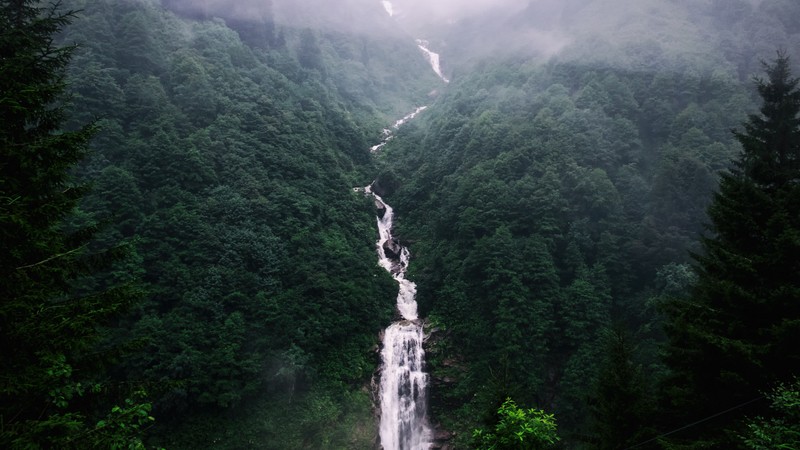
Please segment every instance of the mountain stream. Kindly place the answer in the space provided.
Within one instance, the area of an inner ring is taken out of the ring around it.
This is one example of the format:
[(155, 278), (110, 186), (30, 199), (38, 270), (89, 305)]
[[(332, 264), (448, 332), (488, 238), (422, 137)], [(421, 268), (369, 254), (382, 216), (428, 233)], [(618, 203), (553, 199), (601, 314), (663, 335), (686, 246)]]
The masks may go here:
[(400, 245), (392, 235), (394, 213), (392, 208), (368, 186), (364, 191), (373, 196), (378, 210), (384, 213), (378, 217), (379, 238), (377, 245), (379, 264), (391, 274), (398, 284), (397, 309), (402, 319), (390, 325), (384, 332), (381, 355), (382, 359), (380, 386), (380, 441), (384, 450), (424, 450), (428, 448), (431, 434), (427, 419), (427, 397), (428, 375), (424, 371), (423, 326), (417, 315), (416, 284), (405, 278), (409, 260), (409, 250)]
[[(416, 284), (406, 278), (410, 254), (408, 248), (399, 244), (392, 234), (394, 211), (378, 194), (374, 193), (371, 184), (362, 190), (373, 197), (379, 213), (377, 220), (379, 238), (376, 245), (379, 258), (379, 265), (389, 272), (399, 285), (396, 304), (401, 320), (394, 322), (384, 331), (381, 354), (382, 361), (379, 390), (380, 406), (380, 442), (383, 450), (428, 450), (431, 444), (432, 435), (427, 416), (427, 393), (429, 377), (424, 371), (425, 367), (423, 343), (424, 337), (422, 321), (418, 318), (416, 298)], [(392, 127), (383, 130), (381, 142), (370, 149), (375, 154), (392, 139), (395, 130), (427, 108), (423, 105), (396, 122)], [(427, 48), (428, 44), (425, 40), (416, 40), (417, 44), (435, 72), (445, 83), (450, 82), (442, 73), (438, 55)], [(394, 16), (396, 12), (391, 2), (383, 0), (383, 5), (389, 15)]]

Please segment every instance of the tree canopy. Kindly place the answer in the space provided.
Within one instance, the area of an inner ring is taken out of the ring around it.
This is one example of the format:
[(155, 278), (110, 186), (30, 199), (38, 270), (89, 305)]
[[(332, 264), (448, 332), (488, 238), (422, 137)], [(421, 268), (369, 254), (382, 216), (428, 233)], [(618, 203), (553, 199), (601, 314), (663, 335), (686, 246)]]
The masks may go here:
[[(773, 63), (765, 66), (767, 79), (758, 81), (758, 90), (763, 100), (760, 115), (752, 115), (742, 131), (735, 134), (742, 146), (742, 153), (731, 172), (722, 175), (720, 186), (709, 208), (709, 236), (702, 240), (703, 251), (696, 256), (697, 280), (688, 297), (673, 300), (668, 305), (666, 362), (673, 371), (666, 394), (669, 402), (679, 409), (679, 416), (688, 422), (756, 399), (779, 382), (787, 382), (800, 371), (800, 352), (794, 344), (800, 336), (800, 266), (800, 173), (800, 97), (797, 78), (792, 78), (788, 58), (781, 53)], [(730, 438), (706, 428), (687, 433), (695, 439), (708, 439), (720, 448), (730, 448)], [(742, 414), (733, 414), (710, 429), (718, 430), (733, 425), (732, 421)]]
[[(397, 287), (376, 264), (374, 203), (352, 188), (372, 182), (397, 213), (396, 233), (413, 254), (409, 277), (417, 283), (421, 317), (427, 317), (432, 425), (457, 448), (553, 444), (557, 416), (559, 447), (617, 449), (655, 440), (666, 446), (765, 446), (767, 442), (790, 442), (797, 335), (797, 87), (789, 57), (781, 54), (753, 90), (748, 83), (762, 57), (782, 45), (797, 52), (799, 3), (786, 0), (712, 0), (698, 2), (601, 0), (537, 1), (510, 18), (505, 10), (426, 29), (452, 81), (442, 85), (403, 26), (374, 0), (332, 2), (272, 0), (245, 9), (246, 2), (63, 0), (62, 7), (29, 0), (0, 0), (0, 353), (0, 446), (80, 447), (139, 446), (143, 427), (148, 445), (172, 448), (372, 448), (377, 434), (369, 380), (376, 374), (380, 330), (392, 320)], [(421, 105), (430, 105), (373, 156), (384, 127)], [(661, 434), (714, 415), (727, 407), (728, 413), (663, 438)]]

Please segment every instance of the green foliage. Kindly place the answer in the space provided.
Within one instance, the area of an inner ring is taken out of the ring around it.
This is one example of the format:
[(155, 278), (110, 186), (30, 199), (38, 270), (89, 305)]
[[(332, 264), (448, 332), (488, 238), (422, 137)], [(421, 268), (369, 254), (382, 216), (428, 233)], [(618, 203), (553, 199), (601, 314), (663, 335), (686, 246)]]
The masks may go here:
[[(270, 435), (277, 448), (346, 447), (345, 428), (355, 422), (362, 433), (374, 419), (368, 407), (352, 406), (348, 396), (361, 391), (378, 363), (373, 349), (378, 331), (391, 321), (397, 286), (376, 263), (374, 208), (368, 198), (351, 190), (367, 184), (375, 174), (368, 148), (388, 120), (406, 112), (438, 83), (412, 41), (392, 35), (375, 39), (327, 30), (305, 30), (282, 24), (269, 31), (275, 39), (242, 41), (253, 32), (235, 20), (190, 20), (176, 16), (154, 0), (131, 2), (64, 0), (69, 7), (81, 10), (81, 18), (59, 34), (59, 41), (80, 44), (68, 74), (77, 108), (67, 124), (76, 129), (82, 120), (100, 117), (101, 130), (92, 144), (93, 154), (74, 171), (80, 180), (93, 180), (95, 189), (80, 202), (78, 223), (105, 220), (111, 225), (90, 246), (132, 237), (138, 244), (133, 259), (108, 277), (120, 277), (123, 269), (142, 276), (147, 292), (145, 301), (112, 330), (104, 330), (103, 349), (132, 339), (138, 351), (116, 361), (113, 378), (117, 383), (145, 382), (154, 396), (153, 415), (166, 418), (151, 429), (151, 441), (196, 448), (212, 441), (193, 440), (224, 428), (231, 448), (251, 446), (252, 435)], [(261, 405), (272, 419), (236, 424), (255, 403)], [(295, 422), (282, 416), (286, 408), (298, 411), (308, 406)], [(327, 414), (315, 425), (312, 405), (319, 405)], [(297, 425), (321, 430), (302, 438)], [(284, 441), (274, 438), (289, 426), (295, 431)], [(347, 408), (346, 421), (333, 412)]]
[(512, 399), (507, 398), (497, 411), (497, 423), (492, 431), (486, 431), (482, 429), (473, 430), (473, 437), (474, 447), (481, 450), (503, 450), (520, 449), (541, 450), (551, 448), (560, 440), (556, 431), (556, 424), (554, 415), (548, 414), (541, 410), (533, 409), (521, 409)]
[(73, 177), (74, 168), (88, 153), (88, 142), (98, 128), (93, 123), (62, 131), (66, 117), (64, 102), (65, 75), (74, 47), (57, 47), (52, 40), (73, 18), (75, 13), (62, 11), (59, 2), (47, 6), (33, 1), (0, 2), (0, 138), (1, 161), (0, 166), (0, 299), (0, 346), (2, 353), (0, 372), (0, 443), (5, 447), (32, 448), (106, 448), (110, 445), (141, 445), (141, 425), (151, 421), (147, 402), (128, 402), (124, 409), (114, 406), (104, 423), (112, 427), (91, 425), (96, 417), (126, 394), (117, 389), (110, 392), (106, 370), (110, 353), (119, 353), (120, 348), (97, 349), (105, 327), (117, 320), (136, 298), (136, 290), (128, 283), (134, 275), (119, 274), (116, 278), (107, 273), (128, 251), (116, 241), (104, 246), (92, 240), (100, 228), (95, 221), (80, 221), (76, 207), (88, 188)]
[(757, 417), (748, 421), (746, 433), (740, 438), (747, 448), (752, 450), (785, 449), (794, 449), (800, 447), (800, 383), (796, 378), (793, 383), (786, 385), (781, 385), (768, 395), (771, 405), (772, 418)]
[(636, 361), (637, 350), (629, 333), (620, 327), (608, 330), (603, 337), (603, 359), (599, 366), (599, 371), (591, 401), (591, 436), (589, 440), (595, 449), (620, 449), (627, 448), (646, 440), (652, 432), (648, 427), (655, 408), (650, 398), (650, 392), (643, 366)]
[[(176, 16), (154, 0), (131, 2), (68, 0), (84, 17), (58, 37), (81, 45), (68, 72), (78, 109), (65, 118), (69, 132), (53, 133), (60, 111), (46, 108), (29, 117), (17, 112), (31, 99), (50, 105), (61, 88), (60, 76), (31, 90), (39, 78), (2, 72), (3, 125), (21, 120), (33, 135), (40, 128), (51, 135), (28, 146), (51, 162), (46, 168), (4, 141), (3, 151), (19, 159), (0, 166), (4, 252), (22, 236), (33, 236), (35, 245), (7, 250), (21, 261), (3, 257), (5, 272), (23, 278), (9, 286), (37, 286), (32, 296), (59, 300), (1, 316), (4, 324), (35, 314), (45, 320), (24, 326), (31, 345), (20, 351), (41, 363), (13, 380), (31, 379), (48, 387), (48, 408), (90, 403), (85, 386), (107, 380), (86, 380), (77, 374), (94, 373), (68, 353), (87, 335), (103, 334), (102, 350), (133, 338), (141, 351), (118, 361), (114, 381), (145, 380), (156, 387), (155, 415), (176, 418), (160, 422), (155, 440), (173, 447), (253, 447), (269, 441), (276, 448), (367, 448), (374, 440), (374, 424), (363, 387), (378, 361), (373, 351), (376, 333), (391, 319), (395, 285), (374, 263), (374, 212), (370, 201), (350, 188), (367, 184), (378, 171), (367, 150), (387, 121), (432, 98), (426, 95), (441, 85), (403, 33), (352, 34), (324, 26), (299, 29), (272, 19), (266, 7), (264, 21), (190, 20)], [(455, 41), (448, 50), (455, 78), (425, 114), (403, 129), (379, 159), (388, 198), (402, 217), (400, 235), (414, 242), (413, 278), (418, 282), (421, 312), (437, 317), (446, 336), (432, 364), (434, 376), (448, 381), (434, 392), (433, 413), (467, 445), (470, 430), (505, 395), (555, 411), (567, 438), (590, 434), (589, 412), (599, 424), (612, 423), (624, 399), (649, 397), (639, 380), (658, 371), (652, 347), (659, 318), (646, 300), (682, 293), (692, 281), (686, 250), (695, 251), (718, 174), (741, 147), (728, 130), (749, 112), (750, 100), (739, 82), (754, 71), (759, 48), (796, 39), (796, 8), (786, 1), (677, 3), (670, 9), (654, 0), (631, 6), (620, 1), (606, 2), (610, 10), (626, 7), (613, 42), (595, 38), (593, 26), (550, 61), (493, 58), (455, 66), (481, 33)], [(775, 235), (788, 256), (796, 244), (793, 232), (779, 232), (798, 209), (789, 196), (762, 196), (743, 188), (749, 202), (724, 206), (731, 227), (747, 222), (744, 210), (767, 211), (777, 201), (783, 210), (740, 236)], [(83, 258), (132, 236), (139, 244), (129, 260), (99, 278), (75, 268), (94, 266), (97, 258)], [(619, 320), (648, 338), (649, 353), (640, 367), (625, 344), (602, 346), (602, 329)], [(91, 295), (140, 274), (149, 289), (145, 304), (116, 323), (124, 289)], [(104, 412), (130, 395), (119, 392), (84, 416), (55, 415), (64, 430), (102, 421), (106, 430), (122, 431)], [(82, 198), (82, 185), (63, 177), (83, 156), (95, 116), (103, 129), (92, 142), (93, 156), (73, 170), (80, 180), (94, 180), (96, 190)], [(578, 22), (598, 12), (600, 1), (569, 2), (564, 20)], [(714, 314), (715, 305), (698, 314), (693, 333), (703, 336), (704, 324), (748, 330)], [(306, 17), (326, 23), (349, 17), (350, 3), (325, 19), (306, 2), (295, 2)], [(766, 124), (756, 121), (738, 139), (746, 147), (771, 142), (757, 132)], [(782, 339), (796, 330), (791, 319), (763, 330), (765, 340)], [(748, 159), (746, 166), (768, 178), (782, 159)], [(648, 27), (680, 30), (674, 43), (644, 38)], [(111, 414), (124, 422), (142, 416), (136, 400)], [(759, 365), (758, 348), (725, 341), (725, 345)], [(69, 292), (53, 281), (65, 273), (85, 273)], [(15, 34), (3, 33), (3, 52), (26, 48)], [(17, 175), (30, 167), (31, 197), (13, 190), (28, 183)], [(624, 20), (647, 8), (661, 22)], [(56, 50), (45, 62), (63, 70), (66, 55)], [(88, 242), (94, 224), (104, 220), (113, 225)], [(3, 53), (3, 71), (27, 66)], [(751, 267), (746, 257), (734, 275), (747, 281)], [(543, 18), (533, 3), (518, 22)], [(634, 440), (628, 429), (598, 438)], [(38, 355), (32, 349), (63, 345), (71, 348)], [(644, 422), (637, 402), (628, 421)], [(95, 328), (96, 321), (118, 326), (114, 332)], [(793, 298), (792, 288), (765, 296)], [(79, 208), (64, 226), (58, 225), (75, 204)], [(782, 173), (780, 184), (793, 185), (791, 172)], [(791, 261), (773, 271), (797, 271)], [(66, 302), (67, 298), (93, 299), (94, 303)], [(70, 238), (49, 236), (60, 227)], [(774, 354), (794, 351), (779, 343)], [(760, 308), (742, 312), (757, 318)]]
[[(781, 53), (773, 64), (766, 66), (768, 79), (759, 82), (758, 89), (764, 101), (760, 115), (752, 115), (744, 130), (735, 134), (744, 151), (732, 172), (722, 176), (719, 191), (709, 209), (713, 234), (702, 241), (704, 252), (697, 257), (697, 280), (688, 298), (675, 299), (666, 304), (668, 343), (665, 360), (673, 372), (666, 385), (665, 393), (681, 422), (688, 422), (753, 399), (774, 383), (787, 380), (800, 371), (800, 355), (793, 344), (800, 330), (800, 287), (796, 275), (800, 269), (800, 243), (797, 239), (800, 222), (797, 206), (800, 201), (800, 116), (800, 93), (797, 79), (791, 78), (788, 59)], [(714, 426), (698, 428), (689, 433), (688, 439), (707, 438), (721, 448), (727, 448), (732, 438), (721, 431), (745, 411), (739, 410)]]
[(259, 397), (227, 412), (224, 417), (212, 411), (197, 411), (171, 427), (170, 432), (158, 435), (155, 444), (172, 449), (189, 449), (211, 446), (216, 449), (224, 450), (251, 447), (277, 450), (291, 448), (335, 449), (367, 449), (372, 447), (378, 438), (376, 424), (372, 417), (372, 404), (369, 394), (364, 391), (353, 392), (316, 387), (303, 395), (291, 395), (287, 392)]
[(150, 414), (153, 406), (144, 400), (147, 394), (143, 391), (133, 392), (132, 398), (125, 398), (123, 406), (114, 406), (105, 417), (97, 421), (93, 428), (86, 432), (86, 437), (80, 445), (93, 448), (130, 449), (144, 449), (145, 447), (140, 437), (142, 433), (152, 426), (155, 420)]
[[(742, 87), (713, 70), (688, 66), (667, 74), (587, 66), (556, 58), (547, 65), (515, 61), (485, 62), (454, 80), (432, 108), (386, 148), (382, 161), (393, 166), (386, 186), (398, 186), (387, 197), (402, 217), (399, 233), (414, 241), (415, 261), (411, 268), (423, 314), (434, 314), (445, 325), (448, 341), (432, 364), (434, 375), (451, 380), (446, 388), (433, 391), (432, 412), (463, 436), (498, 396), (508, 395), (552, 409), (558, 415), (566, 440), (590, 434), (588, 401), (606, 355), (601, 331), (617, 321), (648, 337), (646, 377), (658, 370), (654, 342), (661, 337), (653, 306), (645, 301), (658, 289), (681, 289), (689, 250), (695, 248), (718, 172), (739, 147), (732, 135), (717, 132), (733, 125), (746, 114), (729, 114), (748, 104)], [(693, 121), (697, 115), (697, 133), (680, 133), (683, 124), (660, 129), (676, 120)], [(707, 97), (706, 88), (728, 93), (730, 97)], [(696, 143), (701, 142), (706, 156), (696, 156)]]
[[(386, 168), (379, 182), (387, 187), (386, 197), (401, 217), (398, 233), (414, 243), (411, 276), (418, 284), (421, 315), (434, 315), (445, 330), (430, 366), (439, 385), (432, 392), (432, 415), (456, 432), (457, 447), (499, 396), (508, 396), (554, 411), (568, 445), (591, 445), (591, 436), (601, 434), (591, 423), (613, 424), (618, 406), (597, 407), (595, 387), (605, 382), (606, 398), (634, 394), (644, 399), (628, 421), (639, 428), (610, 430), (603, 438), (608, 447), (655, 433), (656, 421), (673, 422), (663, 414), (647, 413), (655, 382), (641, 385), (636, 380), (654, 380), (665, 372), (658, 350), (665, 312), (655, 307), (667, 297), (681, 297), (695, 281), (691, 254), (704, 252), (700, 237), (709, 218), (708, 206), (732, 161), (746, 144), (729, 132), (757, 108), (745, 82), (757, 68), (758, 57), (780, 45), (796, 53), (797, 28), (778, 16), (795, 14), (786, 2), (674, 2), (646, 1), (631, 8), (628, 3), (585, 0), (554, 5), (553, 31), (576, 24), (564, 49), (545, 60), (529, 53), (504, 56), (516, 44), (503, 39), (521, 30), (545, 30), (531, 24), (548, 15), (541, 1), (510, 21), (484, 17), (440, 31), (447, 43), (448, 70), (458, 74), (425, 113), (398, 134), (378, 158)], [(706, 385), (720, 386), (721, 377), (761, 378), (755, 353), (768, 346), (783, 347), (794, 330), (794, 318), (752, 332), (716, 309), (685, 312), (696, 334), (729, 328), (736, 337), (759, 334), (759, 348), (718, 341), (735, 352), (723, 361), (726, 372)], [(774, 216), (738, 234), (755, 238), (773, 233), (787, 250), (773, 254), (786, 264), (769, 266), (768, 272), (794, 273), (794, 231), (778, 232), (779, 224), (794, 221), (792, 200), (785, 200), (782, 216)], [(641, 343), (630, 362), (603, 345), (603, 331), (619, 321)], [(734, 204), (723, 226), (737, 228), (749, 214), (768, 209), (775, 200), (753, 196), (751, 202)], [(720, 393), (711, 400), (677, 389), (661, 400), (679, 402), (684, 395), (706, 405), (737, 404)], [(741, 259), (742, 271), (728, 274), (739, 282), (727, 285), (733, 293), (762, 281), (748, 277), (748, 259)], [(601, 14), (617, 25), (611, 38), (593, 18)], [(762, 312), (754, 304), (740, 313), (757, 321)], [(765, 161), (764, 174), (774, 173), (778, 158)], [(721, 361), (688, 354), (705, 367)], [(789, 282), (782, 298), (793, 299), (795, 285)], [(731, 29), (731, 22), (747, 30), (746, 36)], [(479, 51), (504, 46), (490, 57)], [(779, 300), (788, 311), (796, 310), (789, 300)], [(627, 382), (615, 387), (614, 371)], [(743, 376), (736, 367), (753, 364)], [(680, 37), (664, 40), (678, 29)]]

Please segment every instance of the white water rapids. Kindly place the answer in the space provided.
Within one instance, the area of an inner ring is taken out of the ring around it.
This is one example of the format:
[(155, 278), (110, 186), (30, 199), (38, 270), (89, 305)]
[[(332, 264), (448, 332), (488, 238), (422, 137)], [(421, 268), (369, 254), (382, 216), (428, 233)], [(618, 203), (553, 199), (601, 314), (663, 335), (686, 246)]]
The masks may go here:
[(414, 118), (421, 112), (428, 108), (426, 106), (422, 106), (417, 108), (413, 112), (398, 120), (393, 124), (391, 128), (387, 128), (383, 129), (382, 134), (382, 139), (380, 143), (374, 146), (370, 149), (372, 153), (375, 153), (388, 143), (394, 137), (392, 131), (398, 129), (402, 125), (408, 121)]
[(377, 220), (379, 232), (377, 247), (380, 265), (390, 273), (399, 285), (397, 308), (403, 320), (393, 323), (384, 331), (380, 388), (381, 413), (380, 422), (380, 439), (383, 450), (424, 450), (429, 449), (431, 434), (427, 419), (427, 394), (428, 376), (424, 371), (423, 328), (417, 316), (416, 285), (405, 277), (409, 261), (409, 252), (407, 248), (398, 244), (391, 234), (394, 215), (392, 207), (385, 203), (381, 197), (372, 192), (371, 185), (363, 190), (373, 196), (377, 207), (385, 212)]
[[(402, 320), (393, 323), (384, 331), (381, 355), (382, 360), (380, 386), (380, 442), (383, 450), (428, 450), (431, 445), (432, 435), (427, 416), (427, 398), (428, 376), (424, 371), (423, 326), (418, 317), (416, 298), (416, 284), (405, 278), (409, 260), (409, 250), (397, 242), (392, 235), (392, 230), (394, 215), (393, 208), (384, 202), (380, 196), (373, 192), (371, 184), (362, 190), (373, 197), (377, 208), (384, 213), (377, 218), (379, 238), (376, 244), (379, 257), (379, 265), (389, 272), (397, 282), (399, 287), (396, 304)], [(382, 131), (382, 141), (369, 149), (375, 154), (394, 137), (394, 131), (428, 107), (423, 105)], [(424, 54), (434, 71), (446, 84), (450, 81), (442, 74), (439, 55), (429, 50), (427, 41), (417, 39), (416, 44)], [(383, 0), (382, 4), (388, 14), (394, 18), (397, 12), (390, 1)]]

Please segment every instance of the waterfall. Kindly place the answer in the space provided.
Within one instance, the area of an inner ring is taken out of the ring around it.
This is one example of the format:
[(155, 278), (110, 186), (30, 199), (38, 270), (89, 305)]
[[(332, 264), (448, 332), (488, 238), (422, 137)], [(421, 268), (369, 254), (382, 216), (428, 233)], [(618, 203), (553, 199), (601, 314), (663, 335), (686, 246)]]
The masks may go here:
[[(424, 54), (432, 69), (443, 82), (449, 83), (449, 79), (445, 77), (441, 69), (440, 56), (439, 54), (434, 52), (429, 49), (429, 42), (422, 39), (417, 39), (416, 43), (418, 47)], [(383, 6), (389, 16), (393, 17), (397, 15), (397, 12), (391, 2), (387, 0), (382, 0)]]
[(397, 308), (402, 318), (388, 327), (384, 332), (380, 389), (381, 414), (380, 421), (380, 441), (384, 450), (425, 450), (429, 448), (431, 435), (427, 420), (427, 396), (428, 376), (424, 371), (423, 329), (417, 313), (416, 294), (416, 284), (406, 278), (406, 272), (409, 262), (409, 251), (392, 237), (394, 213), (392, 207), (385, 203), (381, 197), (372, 192), (371, 185), (363, 190), (373, 196), (377, 207), (385, 212), (377, 219), (379, 234), (377, 248), (380, 266), (388, 271), (398, 283)]
[(390, 1), (384, 0), (382, 2), (384, 8), (389, 15), (391, 17), (395, 15), (393, 5)]
[(416, 42), (419, 48), (425, 55), (434, 72), (438, 75), (440, 79), (446, 83), (449, 83), (449, 79), (445, 77), (441, 69), (440, 60), (440, 55), (432, 51), (428, 48), (429, 42), (421, 39), (417, 39)]
[(375, 153), (388, 143), (393, 137), (393, 130), (395, 130), (408, 121), (414, 118), (421, 112), (428, 108), (426, 106), (422, 106), (417, 108), (412, 112), (402, 118), (398, 120), (393, 124), (391, 128), (387, 128), (383, 129), (382, 134), (382, 139), (380, 143), (370, 148), (371, 152)]
[[(371, 184), (362, 190), (373, 197), (377, 208), (384, 213), (377, 218), (379, 238), (376, 244), (380, 266), (389, 272), (397, 282), (399, 287), (396, 304), (402, 320), (393, 323), (384, 331), (381, 354), (382, 363), (379, 389), (380, 409), (380, 442), (383, 450), (427, 450), (431, 447), (432, 434), (427, 417), (427, 391), (429, 378), (425, 370), (423, 342), (424, 338), (423, 326), (418, 317), (416, 298), (416, 284), (406, 278), (410, 254), (407, 248), (399, 244), (392, 234), (394, 211), (380, 196), (373, 192)], [(375, 154), (394, 137), (394, 131), (427, 108), (423, 105), (394, 123), (391, 127), (383, 130), (381, 142), (370, 149)], [(442, 74), (438, 55), (428, 49), (426, 41), (417, 40), (417, 45), (426, 56), (432, 68), (445, 83), (450, 82)], [(391, 2), (384, 0), (383, 5), (389, 15), (394, 16), (396, 12)]]

